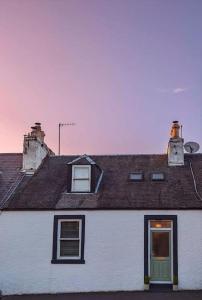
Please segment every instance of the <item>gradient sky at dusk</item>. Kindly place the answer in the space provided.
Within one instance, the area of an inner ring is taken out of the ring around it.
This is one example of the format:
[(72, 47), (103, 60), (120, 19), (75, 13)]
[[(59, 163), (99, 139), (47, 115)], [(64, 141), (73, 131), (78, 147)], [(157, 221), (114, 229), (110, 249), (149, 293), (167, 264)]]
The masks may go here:
[(76, 126), (62, 128), (62, 154), (81, 153), (95, 154), (118, 153), (164, 153), (169, 137), (170, 125), (173, 120), (179, 120), (183, 125), (183, 134), (185, 141), (194, 140), (202, 144), (202, 0), (30, 0), (0, 0), (0, 106), (1, 110), (0, 127), (1, 144), (0, 152), (22, 152), (23, 134), (28, 132), (31, 125), (35, 122), (41, 122), (46, 133), (46, 142), (53, 151), (58, 152), (58, 122), (75, 122)]

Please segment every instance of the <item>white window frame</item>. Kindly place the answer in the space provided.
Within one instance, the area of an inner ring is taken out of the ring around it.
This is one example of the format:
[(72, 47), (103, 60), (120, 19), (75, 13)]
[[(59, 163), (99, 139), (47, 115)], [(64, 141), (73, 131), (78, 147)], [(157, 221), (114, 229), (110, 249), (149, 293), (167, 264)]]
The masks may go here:
[[(78, 219), (59, 219), (58, 222), (57, 240), (57, 259), (65, 259), (69, 260), (74, 259), (81, 259), (81, 236), (82, 224), (82, 220)], [(60, 249), (61, 243), (59, 243), (63, 240), (79, 240), (79, 256), (60, 256)], [(61, 224), (64, 222), (78, 222), (79, 224), (79, 237), (77, 238), (61, 238)]]
[[(89, 193), (91, 190), (91, 165), (73, 165), (72, 168), (72, 179), (71, 188), (71, 192), (78, 193)], [(88, 168), (89, 170), (89, 178), (83, 178), (75, 179), (74, 176), (76, 167), (77, 168)], [(75, 185), (74, 184), (75, 180), (88, 180), (88, 190), (84, 191), (80, 191), (75, 189)]]

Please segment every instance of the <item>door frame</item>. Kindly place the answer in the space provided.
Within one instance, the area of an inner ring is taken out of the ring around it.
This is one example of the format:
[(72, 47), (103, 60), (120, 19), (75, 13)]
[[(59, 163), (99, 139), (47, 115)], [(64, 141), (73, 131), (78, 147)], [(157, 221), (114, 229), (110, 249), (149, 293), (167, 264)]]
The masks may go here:
[(150, 277), (151, 271), (150, 272), (151, 264), (151, 233), (154, 232), (168, 232), (170, 233), (169, 240), (169, 248), (171, 264), (171, 271), (170, 269), (171, 275), (171, 280), (169, 281), (150, 281), (150, 283), (155, 284), (169, 284), (173, 282), (173, 221), (171, 220), (169, 218), (169, 221), (171, 221), (171, 228), (151, 228), (150, 225), (150, 220), (148, 223), (149, 226), (148, 231), (148, 273)]
[(178, 278), (178, 257), (177, 226), (177, 215), (145, 215), (144, 218), (144, 276), (150, 276), (150, 221), (153, 220), (168, 220), (172, 221), (171, 240), (171, 277), (172, 281), (171, 282), (163, 281), (153, 281), (150, 283), (155, 284), (169, 284), (173, 282), (173, 278), (176, 277)]

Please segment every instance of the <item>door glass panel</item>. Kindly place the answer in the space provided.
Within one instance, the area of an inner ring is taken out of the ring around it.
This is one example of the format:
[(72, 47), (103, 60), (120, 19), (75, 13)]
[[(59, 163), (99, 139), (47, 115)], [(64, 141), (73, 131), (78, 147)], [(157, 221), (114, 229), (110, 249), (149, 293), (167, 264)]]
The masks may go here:
[(150, 222), (150, 227), (153, 228), (171, 228), (171, 221), (167, 220), (153, 220), (151, 221)]
[(155, 257), (169, 257), (169, 232), (152, 232), (152, 256)]

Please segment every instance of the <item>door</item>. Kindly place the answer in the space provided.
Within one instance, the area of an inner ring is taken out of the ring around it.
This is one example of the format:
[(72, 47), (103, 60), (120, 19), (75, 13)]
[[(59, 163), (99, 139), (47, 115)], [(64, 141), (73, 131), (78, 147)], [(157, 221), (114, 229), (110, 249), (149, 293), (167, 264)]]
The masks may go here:
[(171, 231), (169, 230), (151, 230), (150, 233), (150, 281), (156, 282), (157, 281), (166, 282), (170, 282), (172, 278), (171, 277)]

